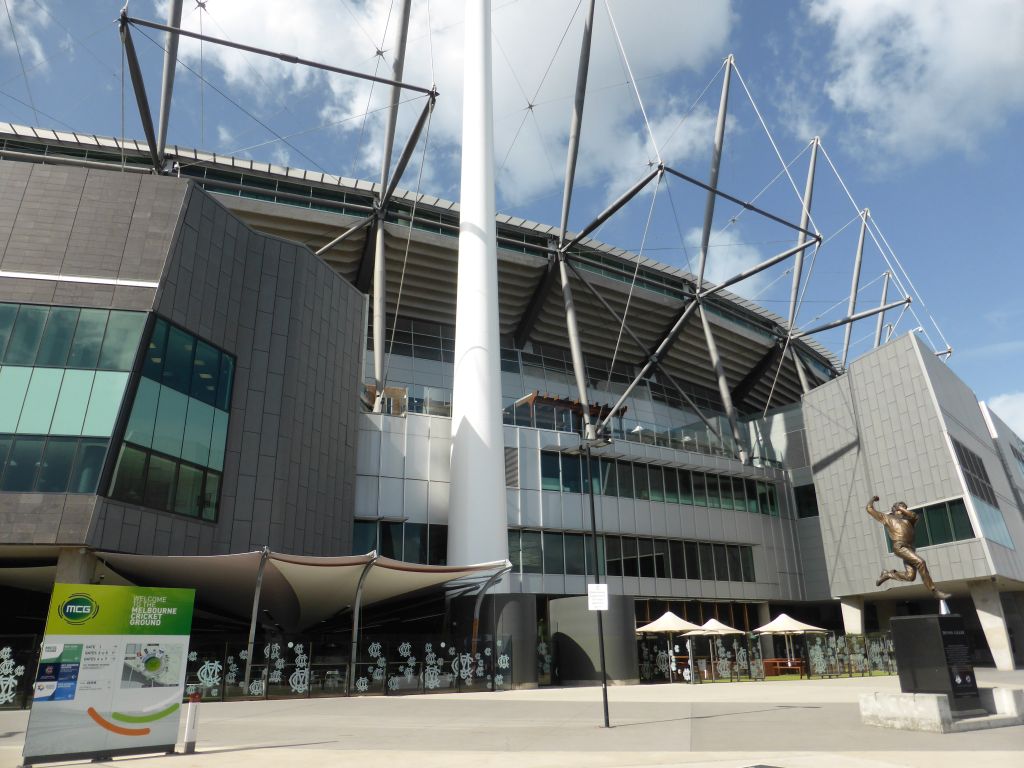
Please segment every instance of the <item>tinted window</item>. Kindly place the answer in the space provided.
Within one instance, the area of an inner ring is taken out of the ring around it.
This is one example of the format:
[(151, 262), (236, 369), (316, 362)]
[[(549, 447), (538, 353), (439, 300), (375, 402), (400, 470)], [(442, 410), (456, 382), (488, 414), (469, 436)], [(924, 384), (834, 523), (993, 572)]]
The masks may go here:
[(521, 531), (521, 556), (523, 573), (542, 573), (542, 556), (541, 531)]
[(178, 469), (178, 474), (173, 512), (192, 517), (199, 517), (203, 504), (203, 479), (204, 473), (202, 469), (181, 463)]
[(75, 455), (79, 442), (77, 438), (58, 438), (49, 438), (45, 448), (36, 483), (35, 490), (42, 492), (62, 493), (66, 491)]
[(202, 341), (197, 341), (195, 351), (190, 396), (212, 406), (217, 403), (217, 394), (220, 371), (220, 354), (218, 350)]
[(428, 527), (428, 546), (429, 564), (436, 565), (447, 565), (447, 526), (431, 524)]
[(150, 455), (149, 460), (144, 498), (144, 505), (152, 508), (170, 511), (173, 507), (177, 464), (172, 460), (156, 455)]
[(139, 505), (143, 504), (145, 487), (146, 452), (124, 445), (121, 450), (114, 472), (110, 494), (112, 498)]
[(580, 456), (563, 454), (561, 458), (562, 464), (562, 490), (571, 493), (583, 493), (582, 472), (582, 464)]
[(185, 394), (189, 394), (192, 378), (193, 358), (195, 347), (195, 340), (193, 336), (178, 328), (171, 326), (168, 330), (166, 356), (163, 369), (161, 383)]
[(377, 548), (377, 521), (355, 520), (353, 528), (353, 537), (352, 554), (357, 555), (367, 554)]
[(633, 537), (624, 536), (621, 540), (622, 551), (623, 575), (634, 577), (639, 576), (637, 539)]
[(67, 367), (76, 368), (96, 368), (109, 314), (108, 310), (88, 309), (82, 309), (80, 314), (73, 341), (67, 361)]
[(157, 382), (161, 381), (166, 351), (167, 336), (169, 327), (165, 321), (159, 319), (155, 322), (151, 338), (147, 347), (143, 367), (143, 375)]
[(0, 481), (0, 491), (25, 492), (31, 491), (39, 465), (44, 441), (42, 437), (17, 437), (10, 452), (6, 468)]
[(49, 316), (39, 347), (34, 364), (41, 366), (52, 366), (63, 367), (67, 359), (76, 328), (80, 309), (55, 307), (50, 309)]
[(69, 483), (68, 493), (95, 493), (106, 454), (108, 443), (108, 439), (81, 439)]
[(18, 304), (0, 303), (0, 360), (3, 360), (7, 345), (11, 335), (16, 317), (18, 313)]
[(542, 451), (540, 455), (541, 471), (541, 486), (543, 490), (561, 490), (559, 454), (554, 452)]
[(100, 369), (124, 371), (130, 371), (134, 362), (145, 321), (145, 313), (113, 311), (110, 316), (98, 363)]
[(565, 567), (565, 562), (563, 550), (562, 534), (555, 532), (543, 532), (543, 550), (544, 572), (548, 574), (560, 574), (564, 573)]
[(10, 365), (32, 365), (35, 359), (37, 349), (42, 335), (48, 312), (46, 307), (22, 305), (19, 310), (5, 354), (4, 363)]
[(403, 538), (402, 523), (394, 522), (380, 522), (380, 550), (379, 554), (384, 557), (401, 560), (403, 555)]
[(427, 524), (406, 522), (404, 533), (404, 561), (415, 563), (427, 563), (428, 557)]
[(579, 534), (565, 533), (564, 538), (565, 562), (565, 573), (571, 575), (583, 575), (586, 571), (585, 565), (586, 559), (584, 547), (585, 541), (583, 536)]

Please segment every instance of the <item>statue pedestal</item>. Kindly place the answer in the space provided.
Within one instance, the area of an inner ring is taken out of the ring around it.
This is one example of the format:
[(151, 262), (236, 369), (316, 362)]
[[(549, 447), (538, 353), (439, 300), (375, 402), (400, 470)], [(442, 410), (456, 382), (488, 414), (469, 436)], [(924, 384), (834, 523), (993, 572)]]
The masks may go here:
[(985, 710), (980, 700), (966, 632), (962, 619), (958, 614), (893, 617), (890, 622), (901, 689), (904, 694), (945, 694), (948, 698), (949, 708), (954, 717), (966, 717), (984, 714)]

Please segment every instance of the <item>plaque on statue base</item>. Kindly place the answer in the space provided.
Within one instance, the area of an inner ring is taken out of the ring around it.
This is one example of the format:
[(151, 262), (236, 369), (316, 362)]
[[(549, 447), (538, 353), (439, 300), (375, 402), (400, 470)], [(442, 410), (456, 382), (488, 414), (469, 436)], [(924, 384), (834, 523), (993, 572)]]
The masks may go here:
[(980, 700), (966, 632), (962, 618), (958, 614), (893, 617), (890, 624), (901, 688), (903, 693), (926, 693), (947, 694), (952, 714), (961, 717), (985, 712)]

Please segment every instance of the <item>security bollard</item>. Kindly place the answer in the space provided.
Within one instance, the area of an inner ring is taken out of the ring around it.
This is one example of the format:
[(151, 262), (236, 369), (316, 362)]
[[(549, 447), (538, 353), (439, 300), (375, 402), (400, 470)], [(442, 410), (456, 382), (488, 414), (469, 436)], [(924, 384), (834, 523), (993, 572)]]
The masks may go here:
[(186, 713), (184, 740), (184, 754), (193, 754), (195, 751), (199, 705), (201, 698), (201, 694), (197, 692), (192, 692), (189, 697)]

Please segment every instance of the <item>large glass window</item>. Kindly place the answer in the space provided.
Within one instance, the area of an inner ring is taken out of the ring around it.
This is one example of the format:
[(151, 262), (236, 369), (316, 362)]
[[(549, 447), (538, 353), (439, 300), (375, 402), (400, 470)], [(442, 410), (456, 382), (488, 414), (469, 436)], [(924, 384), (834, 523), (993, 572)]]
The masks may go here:
[(692, 472), (691, 475), (693, 486), (693, 503), (698, 506), (706, 507), (708, 503), (707, 496), (707, 483), (705, 473), (697, 472)]
[(551, 532), (545, 531), (543, 534), (543, 552), (544, 572), (550, 574), (563, 574), (565, 569), (565, 561), (563, 549), (563, 535), (559, 532)]
[(128, 373), (112, 371), (97, 371), (94, 378), (89, 404), (83, 426), (83, 434), (94, 436), (111, 436), (128, 378)]
[(542, 451), (540, 456), (541, 468), (541, 486), (543, 490), (548, 490), (561, 491), (561, 481), (559, 455), (558, 452)]
[(408, 562), (423, 563), (428, 563), (428, 532), (426, 524), (406, 522), (404, 528), (404, 560)]
[(32, 370), (32, 375), (21, 412), (21, 416), (18, 423), (17, 432), (24, 434), (48, 434), (61, 385), (63, 369), (36, 368)]
[(48, 440), (43, 455), (35, 485), (35, 490), (41, 492), (62, 493), (66, 492), (79, 440), (75, 438), (65, 437), (55, 437)]
[(115, 311), (110, 314), (98, 363), (98, 368), (108, 370), (128, 371), (132, 368), (145, 322), (145, 315), (141, 313)]
[(48, 308), (43, 306), (21, 305), (16, 318), (3, 361), (7, 365), (33, 365), (48, 315)]
[(586, 571), (585, 563), (586, 564), (585, 540), (582, 534), (564, 533), (564, 539), (565, 561), (565, 573), (569, 575), (584, 575)]
[(7, 460), (7, 465), (0, 483), (0, 490), (16, 492), (27, 492), (32, 490), (36, 475), (39, 466), (45, 439), (41, 437), (23, 437), (15, 438)]
[(683, 550), (683, 541), (675, 540), (670, 540), (668, 544), (670, 556), (670, 577), (674, 579), (686, 579), (684, 548)]
[(633, 498), (633, 478), (632, 467), (630, 463), (623, 461), (617, 462), (617, 486), (618, 496), (624, 498)]
[(681, 501), (677, 471), (671, 467), (665, 467), (663, 474), (665, 487), (664, 500), (670, 503), (680, 503)]
[(542, 553), (542, 539), (540, 531), (531, 531), (525, 530), (521, 532), (521, 561), (523, 573), (542, 573), (542, 566), (543, 562)]
[(111, 496), (120, 500), (139, 505), (143, 503), (145, 488), (145, 477), (147, 456), (147, 452), (123, 444), (115, 470), (111, 490)]
[(109, 440), (104, 438), (84, 438), (80, 441), (68, 488), (68, 493), (95, 493), (103, 467), (107, 451)]
[(712, 544), (708, 543), (699, 543), (699, 549), (700, 569), (701, 579), (706, 580), (715, 580), (715, 564)]
[(701, 577), (697, 542), (689, 541), (684, 542), (686, 573), (686, 579), (699, 580)]
[(655, 574), (658, 578), (670, 578), (668, 542), (663, 539), (654, 539), (654, 552)]
[(570, 493), (583, 493), (582, 470), (582, 463), (579, 455), (562, 454), (561, 458), (562, 468), (562, 491)]
[(636, 538), (628, 536), (621, 537), (623, 576), (635, 577), (639, 575), (638, 558), (638, 546)]
[(82, 435), (86, 416), (92, 395), (95, 372), (90, 370), (80, 370), (66, 369), (63, 373), (60, 391), (50, 427), (51, 434), (70, 435)]
[(4, 405), (0, 410), (0, 431), (12, 433), (16, 432), (26, 394), (32, 375), (32, 369), (25, 367), (5, 366), (0, 369), (0, 402)]
[(67, 367), (76, 368), (96, 368), (107, 322), (110, 314), (108, 310), (90, 309), (82, 309), (80, 314), (67, 362)]
[(639, 463), (633, 463), (634, 490), (635, 498), (642, 500), (650, 500), (649, 476), (647, 465)]
[(173, 512), (191, 517), (199, 517), (203, 504), (203, 487), (204, 471), (198, 467), (182, 463), (178, 467), (177, 484)]
[(798, 518), (806, 518), (819, 516), (816, 494), (814, 484), (800, 486), (794, 487), (794, 493), (796, 504)]
[(704, 475), (708, 501), (708, 506), (712, 508), (721, 508), (722, 504), (719, 486), (719, 480), (718, 476), (710, 474)]
[(366, 554), (377, 549), (377, 522), (373, 520), (355, 520), (353, 528), (353, 537), (352, 554), (357, 555)]
[(619, 536), (613, 535), (605, 535), (606, 572), (608, 576), (623, 576), (622, 552), (621, 541)]
[(14, 323), (18, 313), (18, 305), (5, 303), (0, 303), (0, 362), (4, 359), (5, 352), (14, 327)]
[(55, 307), (49, 310), (49, 315), (35, 359), (35, 365), (46, 366), (65, 367), (78, 321), (80, 310), (76, 308)]

